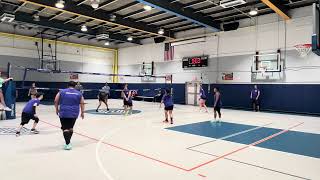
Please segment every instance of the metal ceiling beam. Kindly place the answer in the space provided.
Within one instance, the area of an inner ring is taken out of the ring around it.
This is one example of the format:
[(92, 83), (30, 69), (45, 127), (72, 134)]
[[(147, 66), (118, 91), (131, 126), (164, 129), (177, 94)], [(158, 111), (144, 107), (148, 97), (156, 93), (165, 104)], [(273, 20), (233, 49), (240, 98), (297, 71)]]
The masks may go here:
[(184, 4), (184, 8), (188, 8), (194, 6), (205, 3), (207, 3), (207, 0), (202, 0), (198, 1), (194, 1), (186, 4)]
[(101, 9), (109, 5), (118, 1), (119, 0), (106, 0), (105, 2), (101, 3), (97, 9), (94, 10), (97, 10)]
[(26, 5), (26, 2), (24, 2), (20, 3), (20, 5), (12, 12), (15, 13), (17, 12)]
[[(230, 8), (222, 9), (214, 11), (207, 13), (205, 13), (205, 16), (210, 16), (216, 14), (222, 13), (233, 10), (235, 8), (231, 7)], [(244, 8), (250, 6), (254, 6), (260, 3), (262, 1), (258, 0), (254, 0), (256, 1), (252, 1), (245, 3), (247, 4), (240, 5), (236, 7), (237, 9)]]
[(193, 27), (188, 27), (174, 31), (175, 33), (179, 32), (186, 31), (194, 29), (203, 28), (202, 26), (195, 26)]
[(60, 12), (50, 17), (49, 20), (52, 20), (63, 14), (65, 12)]
[[(87, 32), (82, 32), (78, 26), (74, 24), (64, 24), (64, 22), (59, 20), (53, 20), (49, 21), (49, 18), (45, 17), (40, 17), (41, 21), (33, 21), (33, 19), (28, 13), (18, 12), (15, 15), (15, 21), (20, 22), (31, 24), (43, 27), (44, 28), (49, 28), (55, 30), (60, 30), (62, 31), (84, 35), (96, 36), (97, 32), (98, 31), (89, 29), (88, 30)], [(139, 40), (135, 39), (132, 41), (128, 41), (126, 36), (116, 35), (109, 33), (110, 39), (118, 40), (120, 41), (133, 43), (136, 44), (141, 44)]]
[(206, 27), (211, 29), (216, 32), (216, 31), (220, 31), (220, 23), (216, 22), (211, 18), (202, 16), (200, 13), (194, 13), (194, 9), (190, 8), (183, 8), (184, 6), (183, 4), (176, 2), (171, 4), (169, 0), (160, 0), (162, 1), (156, 0), (136, 0), (139, 2), (144, 4), (149, 5), (158, 9), (175, 15), (182, 18), (187, 19), (192, 22)]
[(135, 1), (133, 2), (132, 2), (128, 4), (122, 6), (110, 11), (107, 12), (110, 14), (112, 14), (122, 10), (127, 9), (140, 3), (137, 2)]
[(291, 18), (288, 13), (288, 9), (278, 0), (260, 0), (264, 3), (274, 11), (280, 16), (284, 19), (287, 20), (291, 19)]
[(143, 9), (141, 9), (127, 14), (125, 14), (123, 18), (127, 18), (140, 14), (145, 12), (145, 10)]
[[(55, 7), (55, 1), (32, 0), (31, 0), (20, 0), (20, 1), (29, 3), (37, 6), (44, 7), (58, 11), (66, 12), (67, 13), (80, 16), (91, 19), (95, 19), (96, 21), (105, 22), (110, 24), (117, 25), (121, 26), (125, 28), (129, 28), (140, 31), (145, 32), (147, 32), (151, 34), (159, 35), (158, 32), (158, 27), (153, 26), (149, 26), (144, 23), (137, 23), (132, 19), (129, 18), (123, 19), (121, 15), (117, 15), (117, 17), (115, 21), (111, 21), (108, 16), (106, 16), (107, 11), (101, 10), (97, 10), (93, 12), (92, 6), (88, 5), (79, 5), (78, 6), (76, 2), (70, 0), (66, 1), (64, 9), (59, 9)], [(167, 31), (162, 35), (159, 36), (161, 36), (173, 38), (173, 34)]]
[(159, 11), (161, 12), (158, 12), (148, 15), (135, 19), (136, 22), (144, 21), (145, 20), (159, 16), (165, 14), (165, 12), (163, 11)]

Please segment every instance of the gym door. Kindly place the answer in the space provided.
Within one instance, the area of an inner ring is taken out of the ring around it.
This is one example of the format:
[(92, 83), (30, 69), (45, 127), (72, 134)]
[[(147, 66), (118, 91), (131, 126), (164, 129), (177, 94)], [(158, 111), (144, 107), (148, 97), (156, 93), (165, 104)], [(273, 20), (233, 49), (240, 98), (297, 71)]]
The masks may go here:
[(189, 105), (193, 105), (197, 106), (198, 104), (199, 95), (200, 87), (201, 83), (199, 82), (186, 82), (186, 92), (185, 90), (186, 94), (186, 104)]

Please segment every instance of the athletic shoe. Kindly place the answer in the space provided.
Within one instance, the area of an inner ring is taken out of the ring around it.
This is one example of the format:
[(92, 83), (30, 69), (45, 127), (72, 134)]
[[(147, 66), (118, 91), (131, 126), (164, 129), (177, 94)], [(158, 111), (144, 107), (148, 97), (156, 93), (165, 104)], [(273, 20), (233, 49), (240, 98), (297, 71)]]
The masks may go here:
[(171, 118), (171, 124), (173, 124), (173, 118)]
[(111, 109), (107, 108), (107, 112), (108, 111)]
[(72, 150), (72, 144), (71, 143), (66, 146), (68, 146), (68, 150)]
[(72, 148), (71, 144), (66, 145), (66, 143), (63, 148), (65, 150), (71, 150)]
[(96, 111), (97, 112), (99, 112), (98, 108)]
[(35, 134), (39, 134), (39, 131), (35, 129), (31, 129), (31, 131), (30, 132)]
[(6, 107), (3, 109), (6, 111), (12, 111), (10, 108)]
[(166, 123), (170, 122), (167, 120), (162, 121), (165, 123)]
[(17, 131), (15, 135), (17, 136), (15, 137), (19, 137), (20, 136), (20, 132)]

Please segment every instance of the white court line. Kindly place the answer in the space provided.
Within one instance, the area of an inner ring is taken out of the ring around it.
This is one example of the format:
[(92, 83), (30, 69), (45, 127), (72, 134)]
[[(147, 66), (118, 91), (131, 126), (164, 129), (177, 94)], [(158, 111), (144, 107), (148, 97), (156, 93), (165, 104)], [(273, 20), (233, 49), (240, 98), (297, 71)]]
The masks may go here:
[(97, 164), (99, 167), (99, 168), (107, 179), (108, 180), (115, 180), (111, 175), (106, 169), (105, 167), (104, 167), (99, 154), (99, 150), (103, 141), (108, 137), (106, 136), (111, 136), (119, 131), (127, 128), (131, 126), (131, 124), (134, 124), (132, 123), (124, 127), (116, 129), (103, 135), (97, 143), (96, 145), (95, 156)]
[(267, 123), (269, 124), (264, 124), (264, 125), (253, 128), (243, 131), (242, 131), (232, 134), (216, 139), (209, 141), (199, 144), (189, 147), (186, 149), (191, 149), (202, 145), (217, 141), (223, 140), (236, 136), (243, 134), (259, 129), (263, 128), (272, 124), (274, 123)]

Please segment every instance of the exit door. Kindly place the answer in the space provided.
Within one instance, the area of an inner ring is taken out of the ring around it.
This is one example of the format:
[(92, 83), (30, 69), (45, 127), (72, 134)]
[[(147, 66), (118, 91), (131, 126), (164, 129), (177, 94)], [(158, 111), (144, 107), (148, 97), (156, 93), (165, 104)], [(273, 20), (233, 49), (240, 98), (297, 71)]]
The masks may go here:
[(185, 95), (186, 99), (186, 104), (188, 105), (192, 105), (197, 106), (198, 104), (198, 100), (200, 95), (199, 90), (200, 92), (200, 87), (201, 83), (199, 82), (186, 82), (186, 97)]

